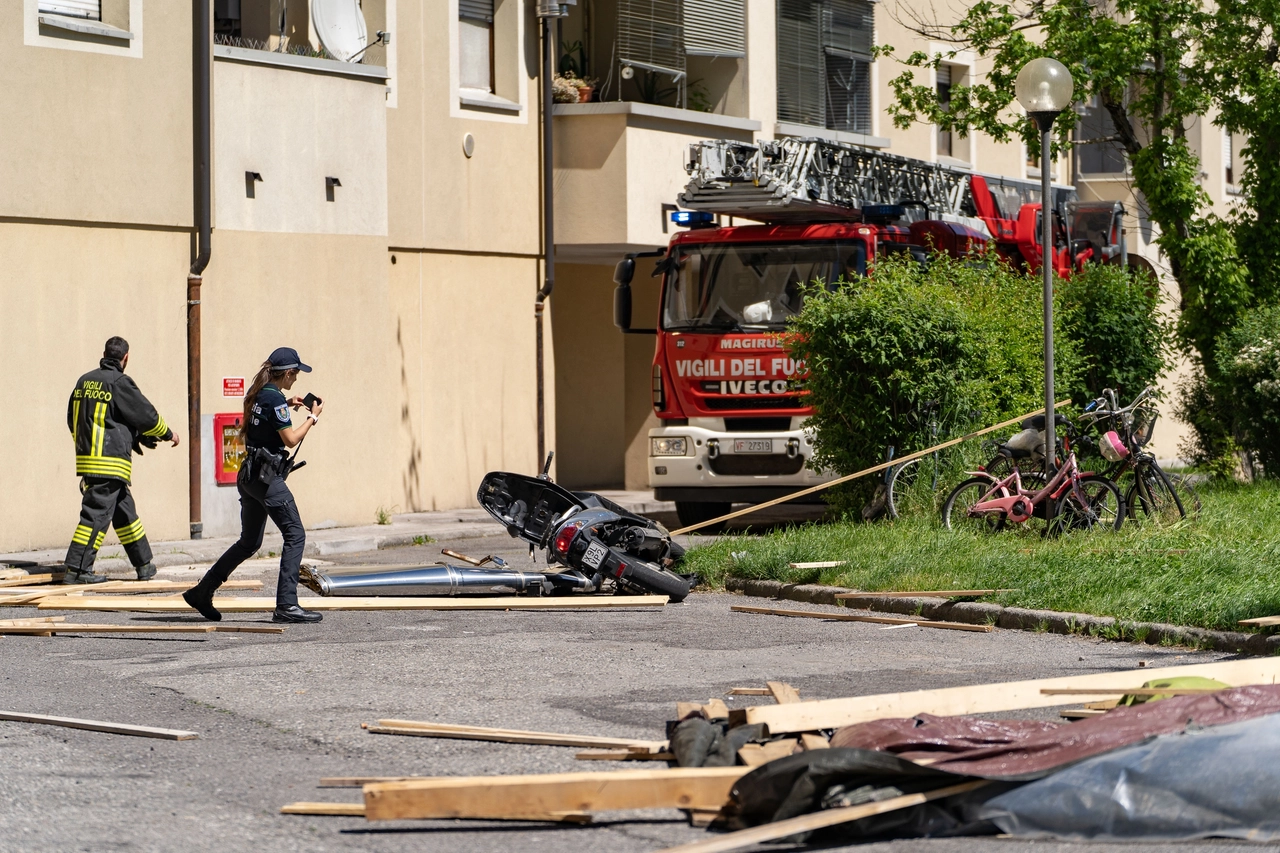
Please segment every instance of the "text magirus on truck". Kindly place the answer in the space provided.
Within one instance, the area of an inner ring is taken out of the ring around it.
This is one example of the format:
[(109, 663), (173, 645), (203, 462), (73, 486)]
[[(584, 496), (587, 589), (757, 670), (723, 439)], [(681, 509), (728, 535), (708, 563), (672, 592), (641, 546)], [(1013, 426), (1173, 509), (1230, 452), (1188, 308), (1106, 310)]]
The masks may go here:
[[(804, 375), (805, 365), (789, 356), (781, 339), (789, 318), (801, 311), (803, 284), (868, 276), (877, 258), (901, 253), (927, 264), (928, 247), (957, 258), (984, 247), (1033, 274), (1045, 255), (1041, 243), (1039, 183), (974, 173), (939, 164), (823, 140), (794, 138), (754, 143), (719, 140), (691, 144), (686, 170), (691, 177), (671, 221), (687, 227), (659, 251), (627, 255), (615, 269), (615, 323), (623, 332), (656, 334), (652, 379), (652, 405), (661, 425), (649, 431), (648, 479), (657, 499), (675, 501), (681, 524), (692, 525), (727, 513), (732, 503), (754, 503), (781, 497), (826, 481), (834, 475), (811, 468), (812, 442), (803, 425), (812, 412), (789, 382)], [(1123, 206), (1116, 202), (1080, 202), (1071, 187), (1055, 185), (1052, 202), (1058, 237), (1049, 257), (1059, 275), (1066, 277), (1089, 262), (1150, 266), (1124, 249)], [(631, 285), (638, 257), (659, 258), (653, 275), (662, 277), (660, 311), (654, 328), (631, 329)]]

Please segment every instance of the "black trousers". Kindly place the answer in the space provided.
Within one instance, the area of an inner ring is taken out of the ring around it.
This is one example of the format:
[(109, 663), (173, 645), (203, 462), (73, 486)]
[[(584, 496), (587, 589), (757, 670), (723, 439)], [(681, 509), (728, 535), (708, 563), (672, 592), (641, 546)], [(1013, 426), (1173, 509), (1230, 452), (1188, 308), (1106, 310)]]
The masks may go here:
[(245, 475), (250, 466), (246, 465), (236, 481), (240, 496), (242, 528), (239, 540), (222, 555), (197, 585), (197, 589), (210, 595), (227, 580), (236, 568), (256, 553), (261, 546), (267, 519), (271, 519), (281, 531), (284, 540), (277, 588), (276, 607), (281, 608), (297, 605), (297, 588), (305, 541), (305, 531), (292, 494), (283, 478), (277, 477), (269, 484), (263, 484)]
[(69, 569), (79, 572), (91, 572), (99, 549), (109, 526), (114, 525), (118, 537), (132, 565), (137, 568), (150, 563), (153, 555), (137, 512), (128, 484), (120, 480), (84, 477), (81, 482), (82, 504), (79, 523), (76, 528), (64, 562)]

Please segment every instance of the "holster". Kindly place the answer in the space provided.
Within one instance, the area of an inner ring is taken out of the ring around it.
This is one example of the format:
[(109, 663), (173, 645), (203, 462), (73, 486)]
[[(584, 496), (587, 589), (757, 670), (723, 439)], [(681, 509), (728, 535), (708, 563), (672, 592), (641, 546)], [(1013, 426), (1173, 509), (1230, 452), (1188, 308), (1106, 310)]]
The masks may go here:
[(246, 459), (250, 467), (250, 478), (264, 484), (269, 484), (279, 477), (283, 479), (287, 478), (292, 466), (287, 454), (273, 452), (264, 448), (253, 448)]

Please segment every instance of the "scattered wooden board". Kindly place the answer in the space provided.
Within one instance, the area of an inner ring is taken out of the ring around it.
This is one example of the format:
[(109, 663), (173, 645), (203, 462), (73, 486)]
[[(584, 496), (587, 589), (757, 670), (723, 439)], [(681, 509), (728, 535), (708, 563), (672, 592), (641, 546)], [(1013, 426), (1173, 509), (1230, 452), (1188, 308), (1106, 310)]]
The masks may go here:
[(750, 769), (746, 767), (722, 767), (584, 772), (515, 776), (443, 777), (365, 785), (364, 790), (367, 820), (453, 818), (537, 820), (546, 814), (646, 808), (719, 809), (727, 802), (732, 785)]
[(1268, 616), (1242, 620), (1237, 624), (1259, 627), (1270, 627), (1280, 625), (1280, 616)]
[(694, 713), (701, 713), (706, 720), (725, 719), (729, 718), (729, 711), (722, 699), (712, 698), (705, 703), (695, 702), (677, 702), (676, 711), (676, 720), (682, 720)]
[(989, 783), (985, 779), (950, 786), (929, 792), (906, 795), (868, 804), (820, 811), (724, 835), (719, 837), (665, 849), (662, 853), (727, 853), (796, 834), (890, 812), (973, 790)]
[(274, 634), (283, 634), (286, 629), (282, 626), (258, 625), (225, 625), (219, 624), (214, 626), (214, 631), (220, 633), (251, 633)]
[(954, 597), (977, 597), (1001, 593), (1017, 591), (1016, 589), (975, 589), (971, 590), (942, 590), (920, 591), (861, 591), (845, 593), (838, 593), (834, 597), (839, 600), (879, 597), (896, 597), (900, 598), (923, 597), (945, 598)]
[(173, 740), (187, 740), (199, 738), (198, 733), (187, 731), (62, 717), (6, 711), (0, 711), (0, 720), (49, 725), (109, 733)]
[(666, 751), (668, 741), (656, 741), (507, 729), (390, 719), (381, 719), (376, 726), (368, 725), (366, 730), (376, 734), (395, 734), (428, 737), (564, 746), (584, 748), (625, 749), (630, 751), (655, 753)]
[(57, 573), (27, 574), (22, 577), (5, 580), (0, 580), (0, 588), (19, 587), (31, 585), (52, 583), (55, 580), (61, 580), (64, 573), (58, 571)]
[(801, 701), (798, 691), (790, 685), (782, 682), (770, 681), (766, 683), (768, 689), (778, 704), (787, 704)]
[(726, 695), (744, 695), (771, 696), (772, 692), (769, 688), (743, 687), (732, 687), (726, 693)]
[(365, 813), (364, 803), (300, 802), (284, 805), (280, 811), (284, 814), (318, 816), (349, 816), (364, 817)]
[(830, 748), (829, 740), (823, 735), (816, 733), (804, 733), (800, 735), (800, 744), (805, 751), (810, 751), (816, 749)]
[(0, 626), (48, 625), (66, 621), (67, 617), (63, 616), (46, 616), (44, 617), (39, 617), (19, 618), (0, 620)]
[(1144, 697), (1163, 696), (1198, 695), (1215, 693), (1228, 688), (1115, 688), (1102, 689), (1065, 687), (1067, 688), (1045, 688), (1040, 691), (1044, 695), (1057, 695), (1070, 696), (1111, 694), (1130, 695)]
[[(640, 607), (663, 607), (668, 601), (668, 596), (597, 596), (583, 595), (547, 598), (533, 597), (458, 598), (434, 597), (309, 597), (300, 599), (299, 605), (306, 610), (325, 611), (470, 610), (555, 610), (635, 608)], [(195, 612), (181, 597), (168, 598), (94, 595), (61, 597), (57, 600), (41, 601), (38, 609), (154, 612)], [(220, 597), (213, 600), (214, 607), (224, 613), (269, 612), (275, 609), (275, 597)]]
[(126, 625), (64, 623), (46, 625), (0, 626), (0, 634), (21, 635), (45, 635), (70, 633), (87, 634), (168, 633), (212, 633), (217, 630), (215, 626), (198, 624), (177, 626), (171, 625), (140, 626)]
[(1258, 658), (1084, 675), (1073, 675), (1051, 678), (833, 699), (811, 700), (785, 705), (762, 705), (734, 711), (734, 719), (746, 723), (764, 723), (772, 734), (798, 733), (839, 727), (886, 718), (909, 718), (923, 712), (941, 716), (977, 714), (1069, 705), (1080, 701), (1074, 696), (1051, 696), (1040, 693), (1045, 688), (1086, 687), (1100, 689), (1095, 698), (1102, 700), (1116, 695), (1107, 691), (1118, 682), (1137, 682), (1186, 676), (1202, 676), (1237, 685), (1276, 683), (1280, 676), (1280, 657)]
[(1077, 708), (1060, 710), (1059, 716), (1064, 719), (1073, 720), (1103, 715), (1107, 712), (1099, 709)]
[(669, 752), (646, 752), (624, 749), (598, 749), (596, 750), (586, 750), (575, 755), (577, 760), (656, 761), (671, 761), (675, 759), (674, 754)]
[(791, 755), (796, 750), (798, 739), (790, 738), (777, 741), (773, 741), (763, 744), (748, 743), (743, 746), (738, 750), (737, 756), (747, 767), (755, 767), (777, 759)]
[(846, 565), (847, 561), (839, 560), (841, 561), (796, 562), (789, 563), (789, 567), (793, 569), (820, 569), (840, 567)]
[(993, 630), (992, 626), (892, 617), (818, 611), (792, 610), (774, 608), (734, 605), (731, 610), (737, 612), (804, 618), (815, 618), (836, 621), (866, 622), (875, 624), (904, 625), (912, 624), (927, 628), (988, 633)]

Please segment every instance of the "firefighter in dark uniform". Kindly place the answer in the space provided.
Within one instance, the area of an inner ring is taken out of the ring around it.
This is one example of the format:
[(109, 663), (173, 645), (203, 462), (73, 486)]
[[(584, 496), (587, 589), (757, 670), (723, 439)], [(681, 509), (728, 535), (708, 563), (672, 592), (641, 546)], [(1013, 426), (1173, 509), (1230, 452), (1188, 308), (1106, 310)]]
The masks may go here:
[(64, 584), (106, 582), (107, 576), (94, 573), (93, 564), (108, 527), (112, 525), (140, 581), (155, 576), (152, 552), (130, 492), (133, 449), (141, 454), (143, 445), (153, 449), (161, 439), (176, 447), (180, 440), (124, 371), (128, 363), (129, 345), (122, 337), (112, 337), (106, 342), (99, 368), (80, 377), (68, 401), (67, 422), (75, 443), (76, 473), (81, 476), (82, 505), (80, 520), (65, 559)]
[(184, 600), (209, 620), (220, 621), (221, 615), (212, 603), (213, 595), (239, 565), (257, 552), (261, 545), (267, 519), (271, 519), (281, 531), (284, 540), (273, 617), (274, 622), (301, 623), (322, 621), (322, 614), (301, 609), (298, 604), (297, 588), (306, 536), (296, 505), (285, 480), (293, 466), (286, 448), (297, 447), (318, 421), (324, 404), (312, 396), (304, 420), (295, 428), (288, 410), (304, 408), (304, 397), (286, 397), (301, 372), (311, 372), (311, 367), (302, 363), (295, 349), (284, 347), (275, 350), (259, 370), (246, 394), (244, 414), (246, 455), (236, 479), (241, 503), (242, 532), (239, 539), (216, 562), (197, 585), (183, 594)]

